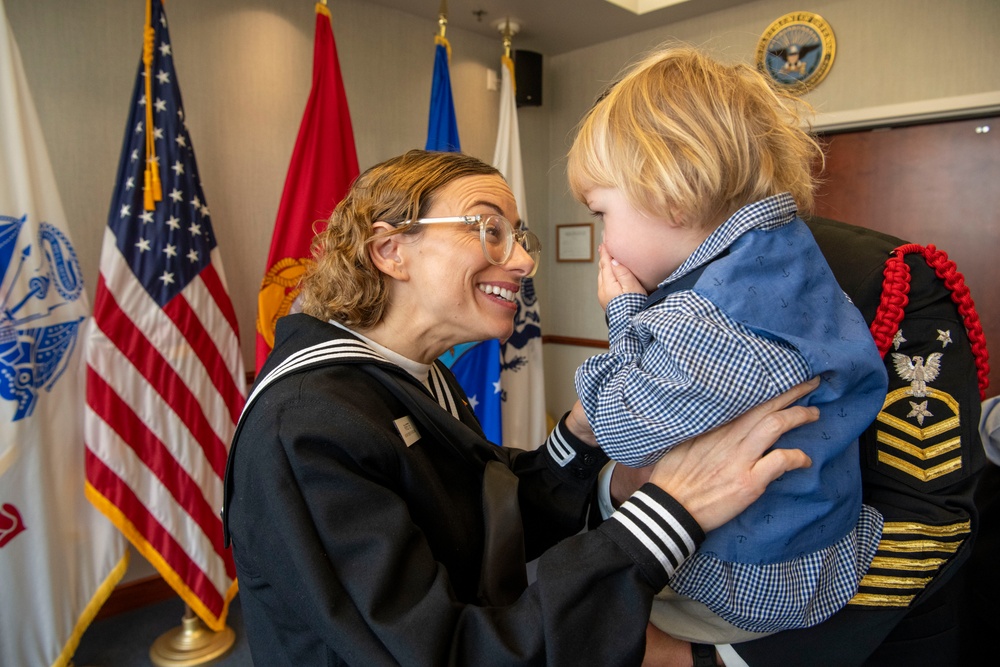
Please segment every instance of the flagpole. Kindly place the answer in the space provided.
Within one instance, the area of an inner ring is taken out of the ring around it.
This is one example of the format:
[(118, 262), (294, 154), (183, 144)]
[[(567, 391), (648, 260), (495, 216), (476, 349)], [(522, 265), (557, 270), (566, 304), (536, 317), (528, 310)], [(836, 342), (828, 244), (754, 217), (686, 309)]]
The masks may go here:
[(159, 667), (192, 667), (210, 662), (226, 654), (235, 644), (235, 633), (228, 625), (218, 632), (210, 631), (193, 611), (189, 605), (185, 604), (185, 611), (181, 621), (181, 626), (171, 629), (156, 639), (150, 649), (150, 660)]
[(510, 60), (511, 56), (512, 38), (518, 32), (520, 27), (517, 22), (512, 23), (509, 17), (507, 17), (502, 25), (499, 25), (498, 28), (501, 34), (504, 51), (504, 57)]

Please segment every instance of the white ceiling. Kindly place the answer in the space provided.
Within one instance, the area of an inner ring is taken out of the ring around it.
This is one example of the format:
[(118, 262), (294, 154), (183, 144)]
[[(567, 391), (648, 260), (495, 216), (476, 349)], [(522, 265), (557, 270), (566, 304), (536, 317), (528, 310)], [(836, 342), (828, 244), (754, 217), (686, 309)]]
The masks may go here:
[[(750, 0), (674, 0), (674, 4), (638, 15), (618, 5), (634, 6), (642, 9), (664, 3), (664, 0), (616, 0), (616, 5), (607, 0), (446, 0), (448, 25), (498, 39), (500, 34), (496, 25), (508, 17), (521, 26), (513, 41), (514, 48), (537, 51), (549, 55), (556, 55), (584, 47), (745, 3)], [(436, 22), (442, 5), (441, 0), (365, 0)]]

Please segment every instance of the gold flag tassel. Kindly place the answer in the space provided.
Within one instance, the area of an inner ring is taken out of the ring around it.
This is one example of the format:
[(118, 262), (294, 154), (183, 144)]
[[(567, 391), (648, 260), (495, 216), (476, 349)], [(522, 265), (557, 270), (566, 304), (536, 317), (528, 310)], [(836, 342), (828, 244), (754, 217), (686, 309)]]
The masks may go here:
[(153, 51), (155, 39), (155, 32), (152, 26), (152, 0), (147, 0), (146, 7), (146, 23), (144, 31), (143, 61), (145, 70), (145, 139), (146, 149), (145, 153), (144, 192), (144, 208), (148, 211), (155, 209), (155, 203), (162, 199), (162, 188), (159, 176), (154, 139), (152, 87), (151, 81), (152, 75), (151, 69), (153, 58)]
[(449, 61), (450, 63), (451, 51), (450, 42), (445, 37), (446, 29), (448, 20), (447, 17), (447, 0), (442, 0), (440, 7), (438, 20), (439, 28), (439, 34), (435, 36), (435, 45), (443, 45), (446, 49)]

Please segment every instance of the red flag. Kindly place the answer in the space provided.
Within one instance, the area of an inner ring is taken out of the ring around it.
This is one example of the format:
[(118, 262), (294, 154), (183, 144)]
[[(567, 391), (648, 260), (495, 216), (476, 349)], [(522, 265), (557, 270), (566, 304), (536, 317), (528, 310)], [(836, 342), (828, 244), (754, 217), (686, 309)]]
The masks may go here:
[(94, 311), (94, 324), (87, 340), (86, 407), (85, 424), (87, 497), (115, 524), (211, 630), (224, 630), (229, 603), (237, 589), (231, 553), (223, 547), (220, 513), (228, 447), (245, 400), (245, 377), (236, 323), (184, 115), (165, 15), (160, 0), (149, 0), (143, 61), (139, 65), (112, 203), (104, 234)]
[(256, 370), (260, 369), (273, 346), (274, 329), (277, 319), (288, 314), (299, 292), (299, 280), (311, 260), (309, 246), (314, 235), (313, 223), (327, 219), (359, 173), (350, 115), (340, 69), (328, 8), (317, 2), (312, 88), (305, 110), (292, 156), (276, 221), (265, 274), (258, 297), (256, 352)]

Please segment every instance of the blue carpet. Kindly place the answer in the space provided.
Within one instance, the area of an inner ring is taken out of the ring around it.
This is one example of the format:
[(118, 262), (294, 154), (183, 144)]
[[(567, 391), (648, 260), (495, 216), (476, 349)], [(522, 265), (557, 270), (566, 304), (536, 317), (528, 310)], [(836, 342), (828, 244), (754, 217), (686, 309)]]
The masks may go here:
[[(178, 597), (93, 622), (82, 637), (73, 661), (74, 667), (147, 667), (153, 664), (149, 657), (150, 647), (159, 636), (181, 626), (185, 606)], [(242, 616), (238, 594), (231, 603), (226, 625), (236, 633), (235, 644), (227, 654), (209, 663), (214, 667), (252, 667), (253, 663), (242, 624)]]

